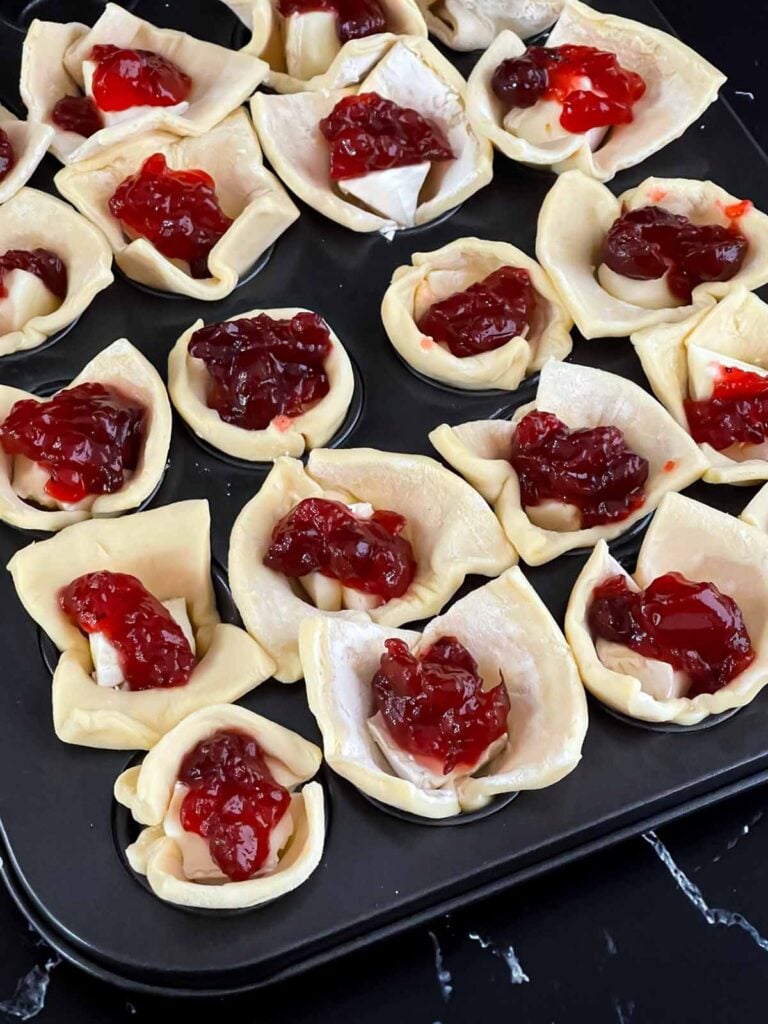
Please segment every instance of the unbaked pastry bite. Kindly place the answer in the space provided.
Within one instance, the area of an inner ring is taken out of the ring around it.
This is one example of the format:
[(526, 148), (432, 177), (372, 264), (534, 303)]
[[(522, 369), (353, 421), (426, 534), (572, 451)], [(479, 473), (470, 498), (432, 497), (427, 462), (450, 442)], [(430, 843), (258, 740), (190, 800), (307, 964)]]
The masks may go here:
[(255, 907), (282, 896), (303, 883), (320, 863), (325, 837), (324, 797), (320, 783), (310, 781), (321, 765), (321, 750), (293, 731), (241, 707), (219, 704), (193, 712), (159, 740), (140, 765), (127, 769), (118, 777), (114, 789), (115, 800), (129, 809), (135, 821), (145, 827), (125, 852), (131, 868), (146, 878), (153, 892), (168, 903), (209, 910), (231, 910)]
[(641, 546), (633, 577), (610, 554), (605, 541), (599, 541), (574, 586), (566, 613), (565, 630), (587, 690), (611, 708), (643, 721), (693, 725), (708, 717), (748, 704), (768, 681), (768, 537), (737, 518), (675, 493), (662, 500)]
[(321, 316), (305, 309), (294, 307), (251, 311), (205, 327), (200, 319), (179, 338), (169, 357), (168, 378), (170, 395), (177, 410), (197, 436), (226, 454), (251, 461), (271, 460), (281, 455), (301, 456), (305, 450), (321, 446), (330, 440), (345, 420), (354, 391), (353, 369), (342, 343)]
[(563, 6), (563, 0), (418, 0), (430, 32), (447, 46), (459, 51), (486, 50), (500, 32), (510, 30), (523, 39), (531, 38), (546, 30), (555, 22)]
[(171, 409), (162, 379), (146, 358), (125, 339), (119, 339), (95, 356), (68, 386), (44, 398), (6, 385), (0, 385), (0, 520), (22, 529), (55, 531), (86, 518), (111, 517), (136, 508), (154, 493), (165, 471), (172, 429)]
[(491, 145), (474, 134), (467, 119), (464, 105), (465, 81), (452, 65), (424, 37), (408, 36), (392, 41), (386, 53), (354, 89), (303, 92), (284, 96), (258, 93), (251, 100), (254, 121), (266, 155), (279, 176), (292, 191), (320, 213), (356, 232), (378, 231), (390, 237), (398, 229), (425, 224), (456, 207), (488, 183), (493, 175)]
[(739, 200), (712, 182), (687, 179), (650, 178), (616, 198), (605, 185), (576, 170), (561, 174), (546, 196), (539, 213), (536, 255), (585, 338), (624, 337), (645, 327), (684, 320), (740, 285), (752, 290), (768, 282), (768, 217), (747, 200)]
[(686, 433), (649, 393), (622, 377), (594, 368), (552, 361), (542, 369), (535, 401), (517, 409), (511, 420), (499, 419), (469, 422), (452, 427), (445, 423), (431, 432), (430, 439), (441, 456), (492, 504), (511, 543), (528, 565), (541, 565), (572, 549), (592, 547), (599, 539), (614, 540), (654, 510), (666, 493), (683, 489), (701, 477), (707, 462)]
[(20, 120), (9, 110), (0, 103), (0, 203), (4, 203), (26, 184), (43, 159), (49, 147), (53, 134), (53, 129), (48, 126), (33, 122)]
[(273, 673), (274, 663), (244, 630), (219, 620), (211, 576), (208, 502), (189, 500), (112, 520), (92, 520), (72, 525), (51, 539), (30, 545), (18, 552), (7, 565), (25, 609), (61, 652), (52, 683), (53, 718), (56, 734), (63, 742), (108, 749), (148, 749), (185, 717), (204, 706), (237, 700)]
[[(230, 295), (242, 277), (300, 214), (278, 180), (264, 167), (261, 151), (247, 112), (238, 109), (205, 135), (180, 139), (166, 132), (149, 133), (129, 140), (105, 153), (61, 169), (54, 180), (59, 191), (104, 232), (113, 250), (117, 264), (126, 275), (140, 284), (198, 299), (217, 300)], [(172, 216), (162, 213), (170, 203)]]
[(290, 458), (279, 458), (257, 495), (241, 510), (230, 537), (229, 574), (233, 596), (247, 629), (277, 662), (276, 679), (290, 683), (302, 677), (297, 635), (301, 619), (329, 617), (397, 626), (437, 614), (470, 574), (496, 576), (517, 560), (490, 508), (470, 486), (430, 458), (365, 449), (314, 449), (305, 465)]
[(310, 707), (322, 732), (325, 757), (332, 769), (370, 797), (401, 810), (435, 820), (481, 809), (497, 795), (553, 785), (577, 766), (588, 723), (586, 701), (571, 652), (550, 613), (517, 567), (456, 602), (448, 612), (431, 621), (422, 633), (393, 629), (377, 623), (327, 618), (306, 619), (301, 625), (300, 646)]
[(35, 348), (71, 325), (88, 307), (96, 295), (112, 282), (112, 253), (102, 233), (64, 202), (38, 190), (24, 186), (0, 207), (0, 356)]
[(632, 341), (654, 393), (679, 423), (697, 442), (708, 463), (703, 480), (712, 483), (756, 483), (768, 479), (768, 306), (752, 293), (738, 285), (716, 305), (700, 310), (684, 321), (647, 328), (632, 335)]
[(266, 76), (267, 65), (255, 57), (196, 39), (184, 32), (158, 28), (110, 2), (92, 28), (75, 22), (65, 24), (35, 20), (30, 27), (23, 45), (20, 90), (31, 120), (54, 128), (51, 150), (64, 164), (81, 160), (124, 141), (129, 136), (162, 130), (181, 136), (199, 135), (210, 130), (251, 95)]
[(577, 0), (566, 0), (562, 14), (545, 44), (527, 47), (513, 31), (500, 32), (476, 65), (468, 81), (467, 108), (473, 128), (510, 159), (530, 165), (548, 167), (557, 173), (576, 168), (601, 181), (610, 180), (618, 171), (638, 164), (681, 135), (715, 99), (726, 77), (677, 38), (638, 22), (598, 12)]
[(412, 368), (433, 380), (468, 390), (489, 388), (516, 389), (525, 376), (537, 371), (549, 358), (564, 359), (571, 351), (572, 343), (569, 332), (572, 322), (545, 273), (537, 263), (520, 250), (507, 243), (463, 237), (431, 253), (413, 253), (410, 264), (397, 269), (384, 296), (381, 309), (383, 324), (395, 349)]

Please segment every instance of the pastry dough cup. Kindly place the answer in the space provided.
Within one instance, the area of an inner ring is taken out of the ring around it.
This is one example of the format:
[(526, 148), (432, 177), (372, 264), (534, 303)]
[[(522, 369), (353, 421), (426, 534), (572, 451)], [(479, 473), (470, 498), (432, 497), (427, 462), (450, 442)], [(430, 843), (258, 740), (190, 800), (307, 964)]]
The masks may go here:
[[(633, 334), (631, 339), (653, 391), (684, 430), (689, 431), (683, 402), (689, 394), (688, 347), (695, 346), (763, 368), (768, 368), (768, 306), (752, 293), (740, 286), (735, 288), (715, 306), (696, 312), (688, 319), (679, 323), (658, 325)], [(702, 478), (708, 483), (753, 484), (768, 479), (768, 460), (754, 458), (742, 461), (734, 460), (706, 443), (699, 447), (709, 464)]]
[[(306, 671), (308, 702), (322, 732), (325, 758), (332, 769), (370, 797), (401, 810), (435, 820), (484, 808), (496, 795), (551, 786), (571, 772), (579, 762), (588, 722), (586, 702), (572, 655), (554, 619), (520, 570), (516, 567), (455, 603), (449, 611), (430, 622), (423, 633), (390, 629), (376, 623), (326, 618), (305, 619), (301, 627), (301, 658)], [(370, 683), (379, 666), (386, 638), (401, 638), (418, 653), (443, 636), (456, 636), (477, 660), (481, 677), (493, 686), (502, 674), (510, 699), (507, 743), (479, 773), (430, 791), (394, 774), (365, 724), (376, 712)]]
[[(137, 822), (147, 826), (125, 852), (133, 871), (145, 876), (153, 892), (161, 899), (181, 906), (211, 910), (233, 910), (255, 907), (290, 892), (304, 882), (319, 864), (323, 852), (325, 825), (323, 789), (318, 782), (308, 782), (320, 768), (321, 750), (296, 733), (242, 707), (218, 704), (194, 711), (163, 737), (138, 766), (127, 769), (117, 778), (114, 789), (115, 800), (129, 809)], [(265, 755), (265, 760), (276, 780), (292, 792), (290, 811), (294, 821), (294, 832), (275, 870), (269, 874), (240, 882), (202, 883), (188, 879), (184, 873), (181, 851), (175, 839), (164, 834), (163, 821), (171, 801), (183, 758), (196, 744), (222, 729), (233, 729), (254, 736)]]
[[(178, 136), (199, 135), (210, 130), (251, 95), (267, 75), (267, 65), (253, 56), (196, 39), (183, 32), (157, 28), (113, 3), (108, 3), (103, 13), (92, 28), (76, 22), (65, 24), (35, 20), (29, 28), (23, 45), (20, 91), (29, 113), (29, 120), (53, 127), (52, 151), (62, 162), (69, 163), (92, 157), (132, 136), (147, 132), (168, 131)], [(89, 138), (61, 129), (52, 122), (51, 115), (56, 102), (63, 97), (83, 93), (82, 62), (87, 59), (93, 46), (102, 44), (151, 50), (173, 61), (192, 77), (192, 87), (184, 113), (171, 112), (171, 108), (145, 107), (133, 118), (102, 129)]]
[(508, 107), (493, 94), (492, 77), (503, 60), (521, 56), (527, 47), (513, 31), (504, 31), (494, 40), (478, 62), (468, 80), (467, 107), (473, 128), (508, 158), (525, 164), (550, 168), (557, 173), (577, 168), (599, 181), (611, 180), (618, 171), (638, 164), (677, 138), (714, 102), (726, 77), (676, 37), (638, 22), (596, 11), (577, 0), (566, 0), (562, 14), (550, 35), (546, 46), (573, 44), (592, 46), (615, 53), (623, 67), (639, 73), (647, 84), (646, 94), (633, 106), (634, 119), (629, 123), (611, 128), (603, 143), (593, 153), (585, 133), (575, 133), (539, 146), (509, 131), (503, 124)]
[(418, 0), (430, 33), (447, 46), (458, 51), (486, 50), (501, 32), (510, 30), (522, 39), (529, 39), (541, 33), (555, 23), (563, 6), (563, 0), (457, 0)]
[[(392, 40), (385, 53), (356, 89), (313, 91), (280, 96), (257, 93), (250, 103), (260, 142), (273, 168), (288, 188), (321, 214), (358, 233), (378, 231), (388, 236), (404, 227), (429, 223), (460, 204), (492, 180), (492, 148), (486, 140), (477, 137), (470, 126), (464, 108), (466, 84), (461, 75), (428, 40), (414, 35)], [(330, 177), (330, 148), (319, 129), (319, 123), (345, 95), (374, 91), (402, 106), (412, 107), (442, 128), (457, 158), (433, 164), (421, 194), (428, 196), (416, 208), (414, 225), (406, 225), (384, 218), (342, 197)], [(426, 87), (436, 81), (444, 87), (420, 103), (414, 87), (419, 76)]]
[(5, 203), (25, 185), (44, 158), (53, 137), (53, 129), (49, 126), (29, 121), (22, 121), (0, 103), (0, 127), (6, 134), (13, 148), (15, 164), (0, 183), (0, 203)]
[(68, 279), (67, 292), (59, 307), (47, 315), (31, 317), (22, 328), (0, 336), (0, 356), (35, 348), (66, 328), (82, 314), (98, 293), (108, 287), (113, 280), (111, 268), (112, 254), (102, 233), (62, 201), (36, 189), (24, 187), (0, 206), (0, 254), (12, 249), (32, 250), (36, 248), (46, 248), (55, 252), (66, 263)]
[[(149, 133), (128, 141), (110, 151), (59, 171), (54, 181), (60, 192), (105, 233), (120, 268), (132, 280), (153, 288), (210, 301), (227, 297), (237, 286), (241, 278), (300, 214), (276, 178), (263, 166), (262, 155), (247, 112), (238, 109), (205, 135), (180, 139), (166, 132)], [(208, 259), (210, 278), (195, 279), (172, 260), (164, 256), (145, 238), (128, 239), (119, 220), (110, 213), (108, 203), (118, 186), (154, 153), (162, 153), (172, 169), (203, 169), (213, 177), (220, 206), (234, 222), (211, 250)]]
[[(749, 704), (768, 681), (768, 537), (736, 518), (676, 493), (664, 497), (640, 548), (636, 570), (632, 579), (610, 554), (605, 542), (600, 540), (575, 583), (565, 616), (565, 631), (587, 689), (607, 706), (642, 721), (694, 725), (708, 717)], [(643, 589), (661, 575), (676, 570), (691, 580), (711, 582), (739, 604), (756, 656), (749, 667), (716, 693), (659, 700), (644, 691), (638, 678), (608, 670), (599, 658), (586, 619), (594, 587), (612, 575), (625, 575)]]
[[(685, 488), (701, 477), (708, 463), (690, 437), (646, 391), (625, 378), (594, 368), (567, 363), (548, 362), (542, 370), (535, 401), (517, 409), (511, 420), (502, 419), (468, 422), (454, 427), (444, 424), (432, 431), (429, 439), (444, 459), (493, 505), (509, 540), (528, 565), (541, 565), (572, 549), (593, 547), (599, 540), (612, 540), (625, 533), (655, 509), (665, 494)], [(574, 531), (546, 530), (532, 523), (521, 503), (519, 477), (509, 461), (513, 434), (520, 420), (533, 409), (556, 414), (570, 429), (587, 429), (608, 425), (620, 428), (630, 449), (649, 461), (645, 503), (624, 520)]]
[[(522, 251), (507, 243), (462, 237), (433, 252), (412, 254), (410, 265), (396, 269), (381, 305), (382, 320), (390, 341), (401, 357), (416, 371), (436, 381), (468, 390), (491, 388), (515, 390), (525, 376), (539, 370), (548, 359), (565, 359), (572, 349), (570, 333), (572, 321), (542, 268)], [(537, 294), (537, 310), (530, 338), (517, 336), (493, 351), (466, 357), (457, 357), (446, 347), (423, 335), (415, 323), (431, 305), (464, 290), (505, 265), (527, 270)]]
[(654, 204), (688, 217), (695, 223), (716, 223), (726, 226), (730, 223), (723, 210), (740, 201), (712, 182), (687, 179), (650, 178), (616, 198), (606, 186), (577, 171), (568, 171), (560, 176), (544, 199), (538, 219), (537, 255), (584, 338), (624, 337), (646, 327), (685, 320), (698, 310), (710, 305), (738, 286), (755, 289), (768, 282), (768, 217), (753, 207), (738, 219), (739, 228), (750, 244), (742, 268), (729, 282), (702, 282), (693, 291), (691, 304), (674, 308), (650, 309), (619, 300), (602, 287), (596, 276), (603, 240), (611, 225), (622, 213)]
[[(114, 342), (93, 358), (67, 387), (72, 387), (88, 382), (96, 382), (119, 389), (121, 393), (141, 404), (146, 411), (145, 432), (142, 454), (136, 470), (119, 491), (113, 493), (97, 495), (89, 509), (51, 510), (36, 508), (17, 495), (13, 487), (14, 456), (6, 454), (0, 447), (0, 520), (21, 529), (53, 532), (88, 518), (112, 517), (135, 508), (151, 496), (159, 484), (165, 471), (172, 430), (172, 414), (164, 384), (156, 370), (142, 354), (124, 338)], [(29, 399), (44, 403), (49, 400), (6, 385), (0, 385), (0, 423), (5, 420), (16, 402)]]
[[(266, 429), (250, 430), (225, 422), (216, 411), (206, 405), (206, 394), (210, 377), (203, 361), (191, 356), (188, 350), (193, 334), (203, 326), (203, 321), (198, 319), (177, 341), (169, 356), (168, 371), (169, 389), (175, 408), (197, 436), (219, 450), (231, 456), (251, 461), (268, 461), (282, 455), (301, 456), (306, 449), (318, 447), (328, 442), (338, 430), (346, 417), (354, 392), (354, 376), (351, 363), (345, 349), (334, 332), (330, 331), (333, 348), (324, 365), (329, 379), (330, 388), (328, 394), (309, 410), (281, 425), (274, 419)], [(310, 311), (296, 307), (247, 311), (229, 319), (253, 318), (263, 313), (276, 320), (290, 319), (299, 313)]]
[(768, 533), (768, 485), (764, 485), (744, 508), (740, 516), (741, 520), (750, 525), (756, 527), (766, 533)]
[[(19, 597), (29, 614), (62, 652), (53, 677), (53, 715), (56, 734), (63, 742), (108, 749), (148, 749), (187, 715), (205, 706), (237, 700), (271, 675), (274, 663), (241, 628), (220, 622), (210, 575), (209, 509), (205, 500), (190, 500), (112, 520), (94, 520), (74, 525), (51, 539), (23, 548), (8, 564)], [(58, 607), (59, 590), (84, 573), (104, 570), (133, 574), (160, 602), (183, 596), (195, 636), (198, 661), (186, 686), (135, 691), (99, 687), (91, 676), (92, 666), (88, 639)]]
[[(277, 665), (275, 677), (283, 682), (293, 682), (303, 677), (298, 645), (299, 624), (303, 618), (327, 618), (396, 626), (437, 614), (470, 574), (496, 576), (517, 560), (490, 508), (470, 486), (430, 458), (364, 449), (333, 450), (317, 449), (310, 454), (306, 469), (298, 460), (279, 458), (257, 495), (246, 504), (236, 520), (230, 539), (229, 570), (232, 594), (248, 631), (263, 645)], [(396, 510), (408, 519), (407, 533), (417, 561), (416, 576), (407, 592), (367, 613), (349, 610), (334, 612), (321, 611), (302, 596), (298, 583), (262, 564), (276, 523), (300, 501), (310, 497), (326, 497), (373, 504), (374, 508)]]

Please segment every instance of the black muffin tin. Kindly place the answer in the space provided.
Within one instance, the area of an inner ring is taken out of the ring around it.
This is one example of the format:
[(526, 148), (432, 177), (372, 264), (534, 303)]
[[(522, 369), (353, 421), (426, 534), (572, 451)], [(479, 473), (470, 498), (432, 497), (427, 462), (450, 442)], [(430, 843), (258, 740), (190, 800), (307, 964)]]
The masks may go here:
[[(49, 646), (18, 602), (8, 573), (0, 573), (2, 684), (0, 688), (0, 811), (3, 879), (32, 923), (63, 956), (101, 977), (131, 988), (176, 994), (218, 993), (253, 988), (294, 973), (762, 781), (768, 776), (768, 698), (760, 695), (750, 706), (702, 731), (656, 731), (623, 722), (590, 700), (590, 722), (582, 763), (566, 780), (540, 792), (525, 792), (462, 827), (436, 827), (403, 819), (376, 805), (324, 767), (319, 774), (329, 807), (327, 840), (321, 865), (300, 889), (265, 907), (232, 915), (183, 911), (156, 899), (126, 865), (124, 847), (136, 833), (127, 813), (111, 798), (114, 779), (137, 755), (66, 746), (55, 738), (51, 721)], [(127, 336), (165, 376), (168, 352), (178, 336), (200, 316), (210, 323), (256, 307), (305, 306), (326, 316), (358, 366), (356, 404), (344, 444), (433, 455), (426, 434), (439, 424), (508, 414), (535, 394), (534, 380), (514, 392), (465, 393), (428, 383), (405, 367), (389, 344), (379, 318), (379, 302), (395, 268), (408, 262), (413, 251), (429, 251), (464, 235), (506, 240), (534, 255), (537, 213), (554, 176), (515, 165), (497, 154), (494, 181), (442, 222), (400, 233), (393, 241), (348, 232), (301, 204), (301, 218), (278, 240), (266, 265), (223, 302), (205, 303), (150, 294), (118, 275), (67, 335), (51, 346), (0, 361), (1, 382), (45, 394), (53, 382), (70, 381), (89, 359), (118, 337)], [(727, 105), (720, 100), (673, 145), (610, 183), (618, 193), (651, 175), (710, 179), (768, 210), (768, 169), (765, 158)], [(211, 502), (213, 558), (225, 566), (230, 529), (239, 510), (259, 488), (269, 467), (241, 464), (203, 447), (176, 419), (167, 472), (152, 506), (203, 496)], [(23, 31), (34, 17), (92, 22), (103, 6), (91, 0), (4, 0), (0, 5), (0, 100), (19, 113), (18, 72)], [(246, 31), (218, 0), (135, 0), (124, 5), (160, 26), (178, 28), (227, 46), (244, 45)], [(283, 685), (271, 680), (241, 702), (319, 742), (302, 684)], [(587, 553), (578, 552), (526, 573), (559, 621)], [(572, 358), (646, 384), (628, 340), (576, 340)], [(686, 493), (731, 512), (739, 513), (754, 489), (698, 484)], [(602, 0), (614, 12), (666, 28), (657, 10), (646, 0)], [(32, 538), (0, 523), (0, 558), (3, 563)], [(643, 529), (611, 545), (618, 557), (631, 567)], [(222, 569), (216, 573), (222, 617), (236, 619)], [(51, 192), (56, 163), (49, 157), (30, 183)], [(474, 57), (451, 55), (465, 75)]]

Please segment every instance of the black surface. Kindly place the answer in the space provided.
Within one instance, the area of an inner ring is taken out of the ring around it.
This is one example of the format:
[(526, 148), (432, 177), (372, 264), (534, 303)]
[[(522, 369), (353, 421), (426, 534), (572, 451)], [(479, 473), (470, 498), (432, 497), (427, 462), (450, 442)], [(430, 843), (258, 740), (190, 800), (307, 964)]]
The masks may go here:
[[(685, 996), (691, 1019), (724, 1019), (729, 1005), (736, 1019), (757, 1006), (755, 990), (744, 992), (745, 969), (766, 954), (742, 928), (726, 935), (704, 927), (695, 909), (687, 905), (648, 847), (636, 844), (614, 854), (603, 854), (588, 863), (454, 917), (449, 928), (441, 922), (434, 932), (454, 976), (454, 996), (444, 1004), (435, 982), (431, 943), (423, 933), (381, 946), (369, 954), (345, 961), (331, 972), (316, 973), (248, 1000), (225, 1005), (241, 1019), (267, 1019), (267, 1003), (281, 1007), (268, 1019), (324, 1019), (385, 1020), (395, 1012), (403, 1019), (452, 1021), (475, 1019), (479, 1009), (478, 992), (482, 984), (485, 995), (483, 1014), (494, 1011), (508, 1017), (513, 1005), (517, 1019), (660, 1020), (682, 1019), (670, 998), (671, 981), (676, 979)], [(760, 845), (745, 869), (743, 851), (759, 843), (760, 821), (748, 838), (741, 831), (761, 809), (761, 791), (753, 797), (742, 797), (724, 811), (709, 813), (698, 827), (704, 838), (697, 841), (696, 826), (670, 828), (663, 834), (671, 843), (691, 842), (691, 863), (685, 867), (708, 894), (711, 880), (713, 902), (759, 916), (757, 870), (760, 860)], [(512, 941), (532, 981), (509, 988), (506, 965), (467, 936), (472, 930), (495, 941), (499, 950)], [(735, 192), (746, 192), (738, 177), (746, 171), (718, 127), (718, 158), (727, 161), (727, 172), (716, 177)], [(24, 718), (47, 722), (47, 694), (39, 679), (25, 678)], [(666, 738), (681, 759), (688, 756), (689, 744), (719, 736), (718, 745), (729, 748), (734, 742), (729, 733), (743, 716), (698, 737)], [(116, 934), (130, 923), (108, 893), (91, 910), (109, 921)], [(652, 769), (658, 747), (635, 749), (633, 761), (638, 787)], [(593, 758), (600, 785), (609, 786), (615, 765), (610, 748), (602, 759), (587, 747), (585, 762)], [(727, 69), (714, 27), (703, 40), (689, 35), (687, 39)], [(465, 231), (462, 225), (453, 221), (429, 234), (429, 247)], [(67, 787), (55, 787), (64, 801), (78, 785), (72, 773), (80, 755), (94, 755), (84, 750), (67, 767)], [(518, 814), (525, 798), (533, 808), (533, 795), (517, 800), (506, 812), (513, 838), (518, 832)], [(353, 865), (369, 889), (379, 882), (367, 858)], [(74, 1020), (106, 1019), (94, 1002), (94, 1015), (76, 1004), (69, 1005)], [(751, 63), (744, 51), (743, 17), (738, 51), (733, 55), (740, 76)], [(616, 181), (617, 189), (648, 174), (656, 161), (643, 165), (642, 172)], [(22, 775), (28, 767), (4, 763), (4, 778)], [(678, 164), (656, 173), (707, 174)], [(109, 999), (111, 1010), (129, 1015), (121, 996)], [(723, 491), (739, 508), (747, 496), (726, 487)], [(760, 80), (739, 81), (734, 85), (759, 94)], [(159, 1004), (133, 1002), (140, 1012), (151, 1016)], [(67, 368), (78, 368), (86, 352), (74, 367), (67, 361), (49, 378), (67, 376)], [(531, 229), (527, 234), (514, 233), (513, 240), (530, 249)], [(238, 300), (227, 313), (249, 307), (237, 293), (228, 301)], [(467, 208), (492, 196), (489, 188), (473, 199)], [(104, 999), (104, 989), (84, 986), (97, 1000)], [(571, 791), (563, 803), (579, 804), (580, 792)], [(48, 779), (60, 778), (55, 762), (49, 762)], [(14, 961), (8, 988), (23, 966)], [(428, 402), (426, 385), (418, 384), (420, 400)], [(407, 371), (393, 368), (392, 373), (405, 383)], [(477, 858), (486, 854), (478, 832)], [(78, 822), (72, 821), (63, 834), (71, 837)], [(627, 743), (642, 742), (628, 737), (627, 727), (620, 727)], [(25, 813), (34, 818), (40, 807), (33, 804)], [(463, 400), (453, 419), (464, 418)], [(65, 852), (59, 843), (56, 847), (59, 865)], [(110, 772), (109, 755), (96, 755), (105, 758), (104, 771)], [(698, 874), (692, 869), (715, 857)], [(417, 246), (403, 238), (405, 252)], [(712, 128), (714, 111), (703, 120)], [(41, 845), (40, 821), (38, 817), (36, 840)], [(80, 874), (88, 877), (88, 865), (80, 865)], [(739, 882), (739, 890), (731, 894), (731, 881)], [(395, 859), (403, 850), (386, 849)], [(455, 840), (459, 830), (443, 830)], [(335, 886), (335, 895), (342, 899), (345, 891)], [(715, 27), (722, 29), (722, 7)], [(739, 853), (728, 845), (739, 839)], [(752, 188), (748, 193), (760, 202), (760, 195)], [(58, 975), (67, 978), (66, 968), (57, 968)], [(160, 339), (162, 354), (170, 340)], [(707, 839), (709, 829), (716, 830), (715, 838)], [(174, 500), (161, 492), (159, 501)], [(198, 465), (203, 484), (207, 473)], [(79, 352), (82, 324), (76, 337)], [(256, 301), (263, 293), (249, 291)], [(70, 866), (63, 889), (72, 877)], [(56, 347), (45, 358), (55, 359)], [(607, 927), (611, 942), (600, 931)], [(409, 841), (408, 860), (414, 854)], [(141, 346), (141, 337), (130, 335)]]

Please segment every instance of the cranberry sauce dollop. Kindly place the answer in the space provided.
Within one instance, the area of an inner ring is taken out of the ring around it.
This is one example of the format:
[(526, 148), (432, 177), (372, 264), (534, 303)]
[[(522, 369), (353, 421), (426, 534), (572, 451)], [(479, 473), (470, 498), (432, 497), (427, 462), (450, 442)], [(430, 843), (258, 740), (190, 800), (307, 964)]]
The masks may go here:
[(746, 237), (739, 232), (734, 219), (728, 227), (715, 224), (694, 225), (686, 216), (672, 213), (660, 206), (646, 206), (622, 214), (612, 225), (605, 237), (602, 249), (602, 261), (614, 272), (635, 280), (656, 280), (668, 272), (667, 282), (672, 293), (685, 302), (690, 302), (692, 290), (703, 282), (729, 281), (738, 273), (745, 259), (749, 245)]
[(626, 446), (622, 431), (615, 426), (602, 426), (589, 429), (571, 430), (553, 414), (533, 410), (521, 419), (513, 435), (510, 461), (519, 478), (523, 506), (535, 506), (547, 500), (555, 500), (576, 506), (580, 510), (583, 528), (623, 520), (643, 505), (649, 468), (647, 460)]
[(66, 96), (57, 101), (52, 110), (51, 117), (54, 124), (64, 131), (71, 131), (84, 137), (89, 138), (104, 127), (104, 122), (98, 109), (90, 97), (83, 96)]
[(400, 748), (427, 764), (437, 763), (441, 772), (446, 775), (456, 768), (473, 768), (490, 745), (506, 733), (510, 702), (503, 680), (490, 690), (484, 690), (477, 664), (471, 654), (455, 637), (446, 636), (439, 639), (416, 658), (403, 640), (387, 639), (378, 671), (371, 681), (376, 708), (382, 714), (390, 734)]
[(420, 331), (437, 342), (446, 346), (453, 355), (462, 358), (497, 349), (513, 338), (523, 335), (531, 324), (536, 307), (536, 293), (526, 270), (507, 266), (500, 268), (481, 281), (462, 291), (432, 305), (420, 318), (417, 324)]
[(4, 180), (16, 164), (16, 158), (13, 145), (7, 134), (4, 130), (0, 129), (0, 182)]
[(644, 591), (631, 592), (624, 576), (612, 576), (595, 587), (587, 619), (594, 637), (621, 644), (645, 657), (665, 662), (688, 675), (691, 681), (688, 697), (717, 691), (750, 665), (756, 657), (739, 606), (712, 583), (690, 581), (680, 573), (670, 572), (656, 579)]
[(143, 444), (145, 409), (110, 387), (97, 383), (85, 383), (61, 391), (48, 401), (22, 400), (16, 403), (0, 426), (0, 445), (7, 454), (24, 456), (44, 467), (51, 474), (44, 490), (55, 500), (66, 503), (76, 503), (88, 496), (116, 492), (123, 486), (126, 472), (137, 468)]
[(622, 67), (614, 53), (583, 45), (565, 45), (557, 47), (530, 46), (522, 56), (503, 61), (494, 72), (491, 85), (495, 95), (511, 108), (529, 108), (541, 99), (560, 101), (563, 107), (560, 117), (560, 125), (571, 133), (583, 133), (593, 128), (624, 124), (633, 121), (633, 106), (645, 93), (646, 83), (640, 75)]
[(165, 607), (132, 575), (103, 570), (82, 575), (60, 591), (59, 598), (60, 607), (73, 623), (86, 634), (100, 633), (116, 648), (127, 689), (134, 691), (182, 686), (187, 683), (195, 664), (195, 657), (181, 628)]
[(336, 30), (339, 40), (344, 43), (352, 39), (361, 38), (386, 31), (387, 25), (385, 14), (377, 0), (279, 0), (278, 7), (280, 14), (284, 17), (316, 11), (331, 11), (337, 14)]
[(289, 808), (291, 800), (290, 793), (274, 779), (264, 759), (263, 752), (253, 737), (235, 730), (220, 730), (198, 743), (183, 759), (177, 781), (190, 788), (181, 805), (180, 820), (184, 829), (207, 839), (212, 860), (231, 881), (243, 881), (255, 875), (268, 859), (270, 852), (270, 834)]
[(68, 280), (66, 266), (59, 256), (50, 250), (40, 248), (33, 250), (8, 250), (0, 256), (0, 298), (6, 297), (8, 292), (3, 283), (5, 276), (15, 270), (23, 270), (38, 277), (51, 293), (62, 300), (66, 297)]
[(98, 108), (103, 111), (116, 112), (139, 106), (172, 106), (187, 100), (192, 87), (192, 79), (173, 62), (159, 54), (149, 50), (123, 48), (112, 45), (96, 45), (91, 49), (90, 60), (96, 63), (92, 83), (92, 93)]
[(426, 119), (415, 110), (402, 107), (374, 92), (345, 97), (339, 101), (328, 116), (319, 121), (320, 130), (331, 146), (330, 173), (332, 180), (342, 180), (362, 176), (370, 172), (431, 161), (443, 161), (453, 158), (453, 153), (443, 132), (435, 123)]
[(351, 510), (341, 502), (320, 498), (309, 498), (301, 501), (277, 523), (273, 531), (271, 544), (264, 557), (265, 566), (297, 579), (315, 571), (337, 580), (344, 586), (389, 600), (404, 595), (415, 576), (416, 563), (410, 542), (400, 535), (407, 524), (406, 518), (393, 511), (375, 510), (371, 519), (366, 521), (357, 518)]
[(685, 399), (684, 405), (691, 435), (698, 444), (707, 443), (720, 452), (736, 443), (752, 445), (762, 444), (768, 437), (768, 377), (735, 367), (721, 366), (710, 398), (703, 400)]
[(312, 312), (297, 313), (291, 320), (275, 320), (265, 314), (210, 325), (197, 330), (190, 339), (189, 354), (204, 361), (211, 379), (207, 397), (208, 406), (216, 411), (224, 421), (249, 430), (265, 429), (277, 416), (296, 417), (307, 411), (328, 393), (330, 385), (324, 365), (333, 348), (329, 329), (321, 317)]
[(218, 201), (213, 178), (204, 171), (197, 169), (175, 170), (168, 168), (164, 154), (156, 153), (145, 160), (139, 171), (123, 180), (109, 201), (109, 210), (125, 227), (150, 241), (160, 253), (170, 259), (187, 261), (193, 278), (210, 277), (207, 261), (210, 251), (233, 223), (223, 212)]

